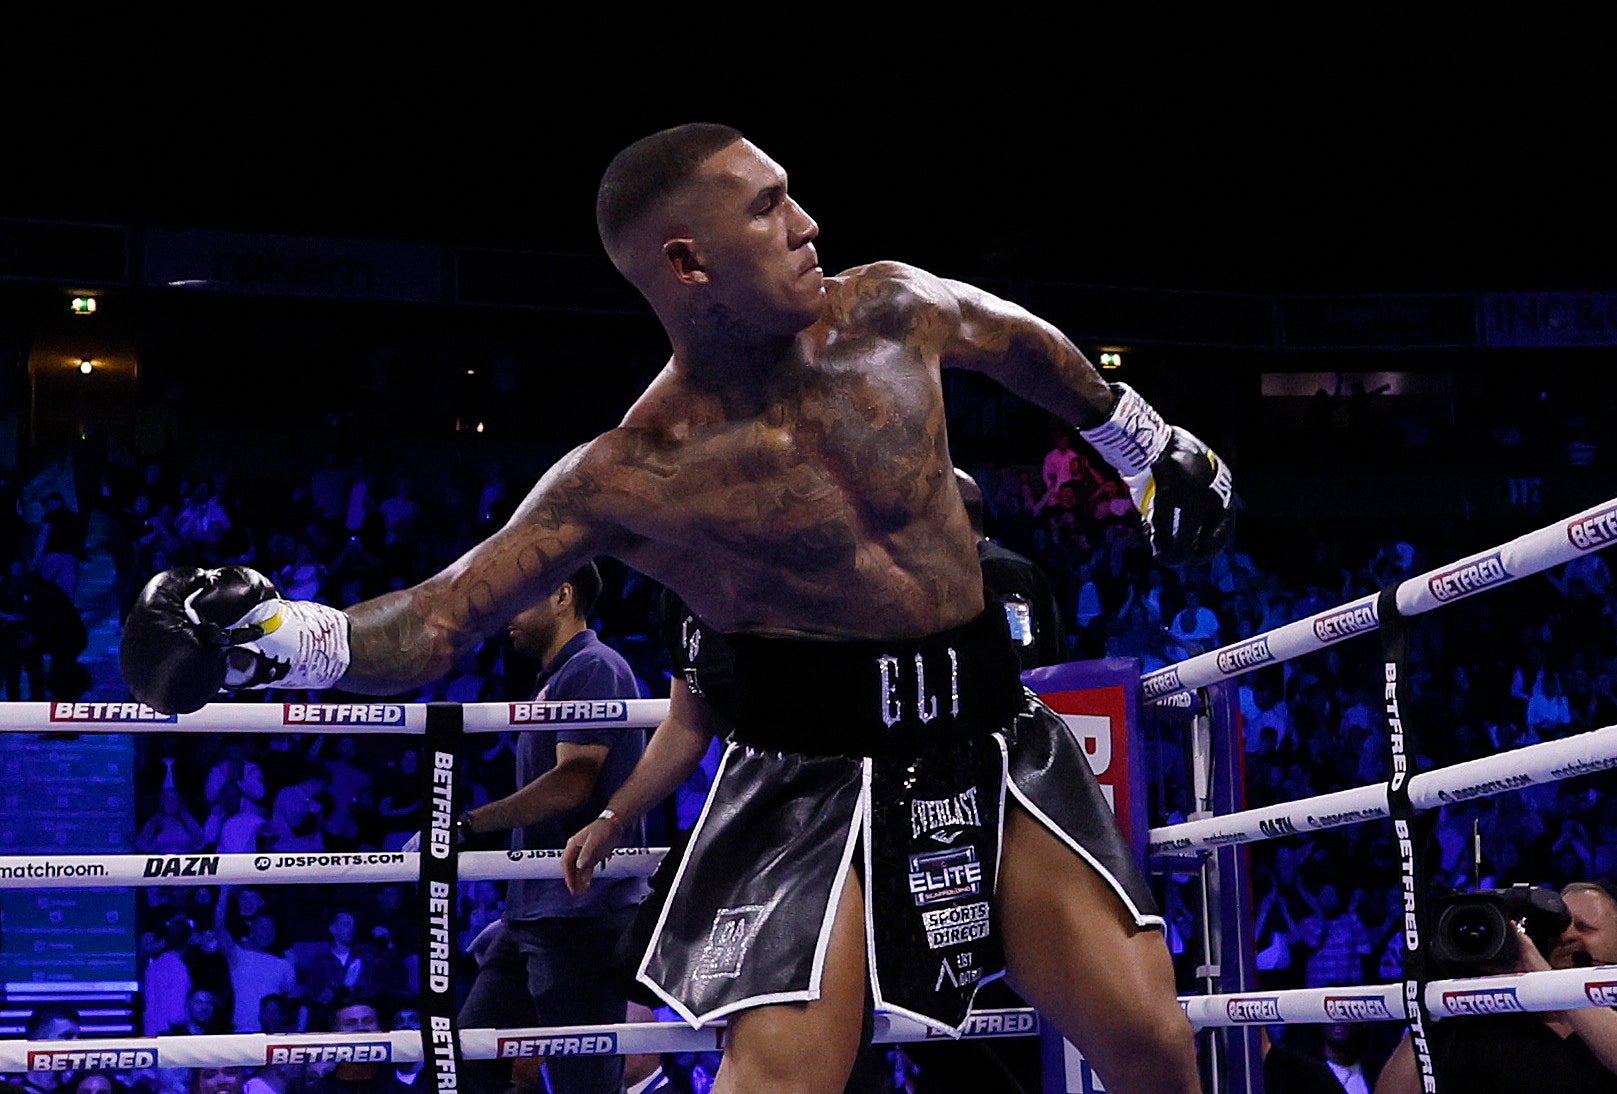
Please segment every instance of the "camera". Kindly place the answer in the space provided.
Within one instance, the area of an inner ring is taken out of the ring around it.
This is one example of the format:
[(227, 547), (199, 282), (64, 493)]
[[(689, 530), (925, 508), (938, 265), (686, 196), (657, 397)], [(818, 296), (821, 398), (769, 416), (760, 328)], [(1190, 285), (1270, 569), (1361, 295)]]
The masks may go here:
[(1432, 915), (1431, 972), (1435, 978), (1490, 975), (1514, 971), (1518, 960), (1512, 920), (1521, 922), (1529, 939), (1547, 960), (1563, 932), (1572, 920), (1560, 895), (1554, 890), (1520, 883), (1508, 888), (1449, 894), (1434, 900)]

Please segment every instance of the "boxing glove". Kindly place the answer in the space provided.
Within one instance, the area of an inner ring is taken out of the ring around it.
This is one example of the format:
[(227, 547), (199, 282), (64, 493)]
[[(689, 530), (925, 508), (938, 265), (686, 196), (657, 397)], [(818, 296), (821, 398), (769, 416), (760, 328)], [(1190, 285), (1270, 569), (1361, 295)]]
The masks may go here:
[(342, 611), (313, 602), (284, 600), (268, 577), (244, 566), (213, 569), (175, 568), (156, 575), (145, 585), (125, 622), (120, 642), (120, 663), (125, 681), (135, 699), (163, 713), (191, 713), (216, 697), (222, 689), (278, 687), (287, 688), (323, 688), (333, 686), (346, 670), (349, 662), (349, 621)]
[(1143, 521), (1154, 556), (1166, 565), (1177, 566), (1208, 559), (1224, 545), (1234, 529), (1232, 478), (1228, 466), (1201, 441), (1180, 427), (1171, 426), (1127, 384), (1111, 384), (1117, 398), (1105, 422), (1079, 433), (1120, 474)]

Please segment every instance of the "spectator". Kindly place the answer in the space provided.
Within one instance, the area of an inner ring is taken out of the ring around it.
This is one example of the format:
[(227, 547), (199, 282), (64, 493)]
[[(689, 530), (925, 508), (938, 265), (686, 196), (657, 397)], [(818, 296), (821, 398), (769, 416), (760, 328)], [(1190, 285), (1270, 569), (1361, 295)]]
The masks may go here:
[(215, 913), (215, 931), (229, 968), (234, 1002), (233, 1029), (237, 1033), (260, 1032), (260, 1003), (264, 996), (274, 993), (297, 997), (299, 991), (294, 964), (275, 948), (275, 920), (267, 908), (259, 909), (248, 918), (248, 937), (238, 942), (231, 933), (228, 918), (232, 889), (222, 886)]
[(136, 838), (135, 848), (143, 853), (168, 855), (200, 852), (208, 845), (209, 839), (203, 827), (197, 823), (185, 804), (177, 787), (167, 786), (159, 790), (159, 810), (142, 827)]
[(46, 497), (31, 565), (42, 577), (56, 585), (72, 600), (77, 594), (79, 569), (85, 557), (86, 521), (78, 511), (70, 506), (61, 493), (53, 492)]
[[(48, 1004), (34, 1009), (25, 1027), (27, 1041), (77, 1040), (80, 1034), (80, 1023), (77, 1011), (67, 1007)], [(74, 1073), (66, 1071), (43, 1070), (24, 1072), (20, 1084), (26, 1094), (60, 1094), (71, 1089)]]
[(318, 1012), (310, 1020), (323, 1023), (328, 1009), (342, 996), (358, 994), (370, 997), (374, 991), (374, 958), (368, 947), (356, 941), (357, 923), (353, 912), (346, 908), (337, 908), (327, 925), (329, 941), (300, 948), (296, 965), (301, 999)]
[(165, 926), (162, 949), (148, 961), (143, 979), (144, 1009), (142, 1025), (145, 1036), (153, 1037), (168, 1033), (174, 1026), (185, 1024), (189, 1013), (189, 997), (192, 992), (191, 972), (185, 957), (194, 940), (195, 924), (181, 913), (170, 918)]
[[(306, 1094), (405, 1094), (412, 1089), (401, 1083), (394, 1067), (385, 1064), (343, 1062), (337, 1064), (328, 1074), (310, 1081), (305, 1088)], [(331, 1031), (341, 1033), (368, 1033), (381, 1031), (380, 1015), (376, 1004), (367, 997), (350, 995), (336, 1001), (332, 1013)]]

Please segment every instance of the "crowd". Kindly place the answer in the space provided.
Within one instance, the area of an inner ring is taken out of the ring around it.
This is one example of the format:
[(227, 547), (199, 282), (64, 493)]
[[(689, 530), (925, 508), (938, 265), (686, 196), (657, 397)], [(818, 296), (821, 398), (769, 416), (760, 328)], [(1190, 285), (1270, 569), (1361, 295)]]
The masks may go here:
[[(265, 490), (227, 470), (112, 451), (89, 492), (45, 496), (29, 520), (16, 482), (0, 502), (13, 550), (0, 589), (0, 682), (7, 698), (77, 697), (89, 683), (71, 672), (85, 646), (72, 588), (89, 509), (104, 517), (123, 612), (148, 576), (170, 566), (244, 563), (272, 576), (286, 596), (346, 606), (431, 574), (505, 520), (537, 472), (479, 454), (455, 464), (406, 468), (328, 453), (283, 489)], [(1349, 601), (1537, 526), (1544, 513), (1527, 494), (1512, 526), (1373, 525), (1275, 541), (1242, 537), (1209, 563), (1174, 571), (1153, 563), (1122, 485), (1058, 429), (1042, 462), (970, 467), (983, 489), (988, 536), (1033, 560), (1050, 578), (1070, 658), (1135, 657), (1146, 671)], [(145, 1034), (337, 1029), (344, 1006), (360, 1000), (379, 1024), (409, 1022), (418, 973), (410, 887), (336, 885), (296, 889), (143, 888), (138, 896)], [(1598, 553), (1420, 621), (1410, 655), (1420, 769), (1617, 723), (1617, 592), (1607, 560)], [(138, 850), (156, 854), (398, 849), (422, 826), (424, 784), (411, 740), (378, 736), (199, 737), (138, 736)], [(1379, 983), (1400, 976), (1398, 861), (1387, 831), (1369, 824), (1251, 846), (1259, 985), (1272, 988)], [(1388, 771), (1375, 648), (1351, 642), (1299, 662), (1260, 669), (1239, 680), (1248, 806), (1259, 806), (1382, 781)], [(1447, 807), (1440, 816), (1435, 861), (1439, 888), (1553, 884), (1617, 875), (1617, 799), (1596, 776)], [(590, 622), (631, 663), (645, 697), (667, 695), (668, 661), (659, 641), (655, 583), (603, 559), (607, 585)], [(499, 637), (408, 701), (528, 699), (537, 667)], [(1174, 727), (1147, 725), (1151, 825), (1170, 823), (1191, 813), (1189, 760)], [(1193, 878), (1158, 876), (1184, 991), (1198, 989), (1200, 915)], [(469, 758), (473, 807), (512, 791), (514, 739), (496, 734)], [(660, 847), (692, 823), (713, 766), (706, 764), (654, 820), (646, 841)], [(466, 883), (459, 894), (460, 953), (502, 911), (502, 885)], [(278, 1094), (314, 1092), (313, 1076), (256, 1069), (211, 1081)], [(117, 1076), (109, 1093), (187, 1089), (183, 1076)], [(1375, 1031), (1351, 1030), (1367, 1060), (1388, 1049)], [(895, 1052), (893, 1070), (915, 1084), (914, 1064)], [(28, 1077), (27, 1086), (56, 1091), (62, 1076)], [(1599, 454), (1581, 445), (1579, 466), (1598, 469)], [(243, 701), (297, 698), (264, 691)]]

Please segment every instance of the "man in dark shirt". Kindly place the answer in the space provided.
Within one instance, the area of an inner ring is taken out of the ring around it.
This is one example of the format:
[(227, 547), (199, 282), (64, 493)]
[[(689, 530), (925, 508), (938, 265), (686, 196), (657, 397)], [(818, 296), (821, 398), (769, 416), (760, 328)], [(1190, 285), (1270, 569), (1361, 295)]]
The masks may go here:
[[(605, 974), (619, 939), (648, 890), (643, 878), (600, 879), (580, 896), (571, 895), (562, 881), (515, 879), (508, 884), (504, 916), (492, 930), (459, 1020), (461, 1028), (543, 1026), (623, 1022), (627, 1011), (623, 985)], [(511, 850), (562, 849), (570, 835), (598, 816), (645, 751), (644, 730), (526, 731), (517, 748), (517, 792), (464, 814), (463, 823), (473, 833), (511, 829)], [(516, 649), (543, 664), (536, 682), (536, 701), (640, 697), (638, 683), (626, 659), (601, 641), (586, 622), (603, 584), (593, 561), (578, 570), (548, 598), (512, 619), (509, 632)], [(622, 1056), (556, 1058), (545, 1063), (554, 1094), (614, 1093), (622, 1089)], [(497, 1065), (470, 1064), (461, 1085), (475, 1094), (504, 1088)], [(519, 1086), (538, 1077), (518, 1075)]]
[(999, 544), (985, 534), (983, 496), (975, 478), (956, 467), (955, 478), (976, 540), (986, 594), (1004, 604), (1013, 637), (1019, 644), (1019, 653), (1023, 669), (1059, 663), (1068, 659), (1062, 614), (1047, 576), (1032, 560)]

